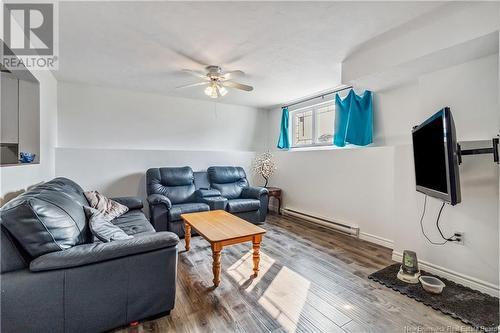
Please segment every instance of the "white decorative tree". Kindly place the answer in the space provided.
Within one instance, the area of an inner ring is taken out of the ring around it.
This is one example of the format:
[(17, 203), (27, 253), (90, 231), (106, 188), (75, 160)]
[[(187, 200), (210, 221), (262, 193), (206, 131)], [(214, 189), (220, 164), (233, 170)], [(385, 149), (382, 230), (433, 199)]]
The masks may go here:
[(273, 156), (270, 152), (266, 152), (261, 154), (256, 157), (253, 163), (253, 171), (261, 176), (265, 179), (265, 183), (264, 187), (268, 187), (267, 186), (269, 179), (274, 173), (277, 169), (275, 161), (273, 160)]

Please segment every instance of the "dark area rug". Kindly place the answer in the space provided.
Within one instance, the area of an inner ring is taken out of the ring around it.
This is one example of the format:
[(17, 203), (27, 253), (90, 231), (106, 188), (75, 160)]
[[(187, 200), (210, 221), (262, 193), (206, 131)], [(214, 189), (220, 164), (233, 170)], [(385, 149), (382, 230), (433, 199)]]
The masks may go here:
[(446, 285), (441, 295), (437, 295), (426, 292), (420, 284), (409, 284), (399, 280), (396, 276), (401, 264), (397, 263), (380, 270), (370, 275), (369, 278), (437, 310), (460, 320), (463, 322), (486, 332), (497, 332), (499, 323), (499, 299), (495, 297), (485, 294), (440, 277), (421, 270), (421, 275), (428, 275), (436, 277), (444, 282)]

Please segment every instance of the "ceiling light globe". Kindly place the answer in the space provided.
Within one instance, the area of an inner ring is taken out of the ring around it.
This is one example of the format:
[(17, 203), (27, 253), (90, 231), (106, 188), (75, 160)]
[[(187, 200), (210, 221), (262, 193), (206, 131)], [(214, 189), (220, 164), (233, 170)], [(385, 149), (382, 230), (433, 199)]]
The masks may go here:
[(213, 93), (215, 90), (212, 86), (208, 86), (204, 91), (205, 94), (210, 97), (214, 94)]
[(219, 92), (221, 96), (225, 96), (227, 93), (228, 92), (226, 88), (222, 86), (219, 86)]

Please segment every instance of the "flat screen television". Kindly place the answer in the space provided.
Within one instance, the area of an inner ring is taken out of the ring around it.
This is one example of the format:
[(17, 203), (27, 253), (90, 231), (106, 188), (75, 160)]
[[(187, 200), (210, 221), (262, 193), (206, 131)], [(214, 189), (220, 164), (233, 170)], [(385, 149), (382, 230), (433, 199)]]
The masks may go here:
[(430, 196), (438, 198), (453, 205), (460, 203), (461, 199), (457, 147), (455, 127), (451, 111), (449, 107), (445, 107), (419, 125), (414, 127), (412, 132), (415, 171), (416, 181), (416, 190)]

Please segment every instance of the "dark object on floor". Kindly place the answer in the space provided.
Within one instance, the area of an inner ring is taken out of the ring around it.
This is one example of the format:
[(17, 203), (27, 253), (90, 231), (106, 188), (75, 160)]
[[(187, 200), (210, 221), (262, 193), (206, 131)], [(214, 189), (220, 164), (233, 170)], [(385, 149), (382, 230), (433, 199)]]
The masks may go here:
[(397, 279), (396, 275), (401, 267), (399, 263), (389, 266), (370, 275), (369, 278), (437, 310), (456, 318), (476, 328), (488, 332), (497, 332), (499, 323), (499, 299), (453, 282), (426, 272), (422, 270), (422, 275), (428, 275), (437, 277), (447, 285), (439, 296), (425, 291), (420, 284), (408, 284)]

